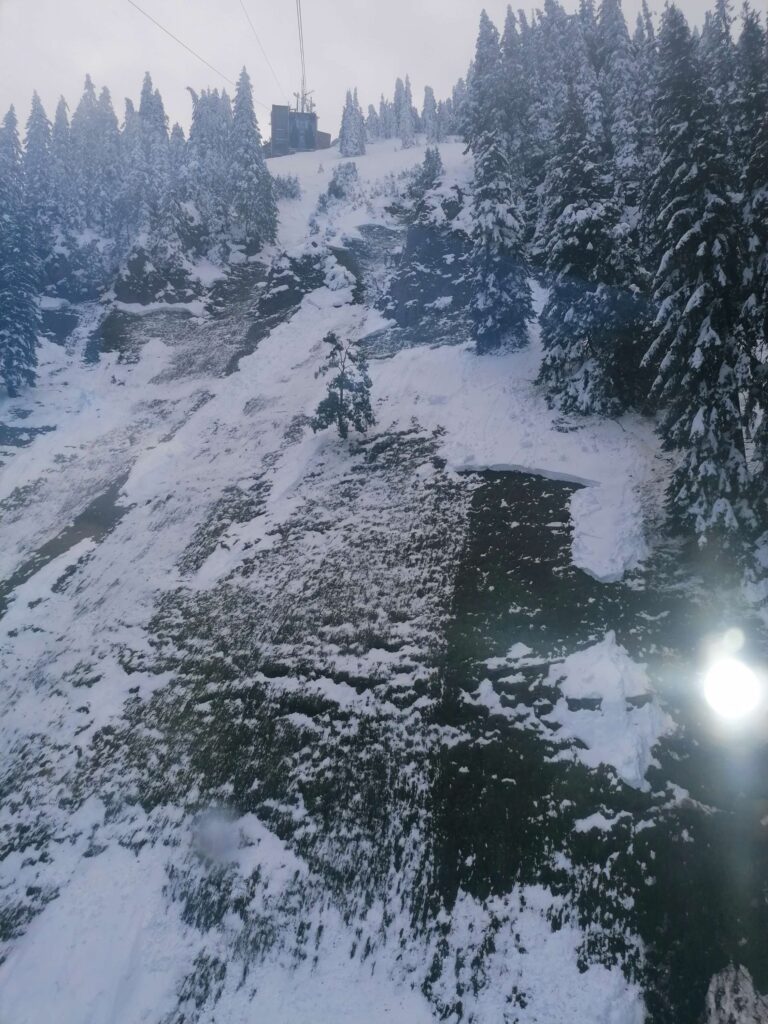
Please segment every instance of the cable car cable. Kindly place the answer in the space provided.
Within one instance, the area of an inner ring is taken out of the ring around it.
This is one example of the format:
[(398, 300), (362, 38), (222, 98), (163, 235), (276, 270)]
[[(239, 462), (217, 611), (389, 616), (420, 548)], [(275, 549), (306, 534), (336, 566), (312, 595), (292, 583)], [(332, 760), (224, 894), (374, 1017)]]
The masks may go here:
[(277, 85), (284, 98), (290, 103), (288, 96), (280, 81), (264, 47), (256, 30), (252, 20), (243, 0), (239, 0), (240, 5), (254, 35), (264, 58), (268, 66), (271, 71)]
[[(236, 83), (204, 58), (180, 39), (172, 32), (166, 28), (151, 15), (137, 4), (134, 0), (127, 0), (127, 2), (188, 52), (231, 85), (236, 87)], [(270, 109), (267, 105), (254, 98), (254, 102), (265, 109)]]
[(301, 87), (301, 107), (303, 111), (306, 95), (306, 77), (305, 54), (302, 13), (301, 4), (301, 0), (296, 0), (299, 38), (300, 52), (302, 70)]

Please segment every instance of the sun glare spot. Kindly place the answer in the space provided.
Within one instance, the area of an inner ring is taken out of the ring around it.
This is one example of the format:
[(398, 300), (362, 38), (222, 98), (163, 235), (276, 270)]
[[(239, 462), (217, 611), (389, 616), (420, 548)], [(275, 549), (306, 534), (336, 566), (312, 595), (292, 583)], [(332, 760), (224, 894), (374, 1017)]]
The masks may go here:
[(744, 718), (756, 709), (763, 698), (762, 688), (756, 673), (743, 662), (733, 657), (722, 657), (711, 666), (704, 679), (704, 695), (711, 708), (721, 717), (733, 721)]

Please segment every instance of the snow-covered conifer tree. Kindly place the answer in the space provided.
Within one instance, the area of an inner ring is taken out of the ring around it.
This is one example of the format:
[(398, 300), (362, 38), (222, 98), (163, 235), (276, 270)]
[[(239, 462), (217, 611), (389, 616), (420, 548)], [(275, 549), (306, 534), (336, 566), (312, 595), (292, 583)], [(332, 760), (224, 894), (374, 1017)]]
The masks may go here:
[(364, 155), (366, 151), (366, 137), (365, 118), (359, 101), (357, 88), (355, 88), (353, 94), (353, 119), (354, 131), (358, 152), (354, 155)]
[(116, 232), (115, 201), (119, 189), (122, 170), (121, 164), (120, 137), (118, 122), (113, 108), (109, 90), (104, 86), (99, 95), (96, 112), (95, 141), (96, 146), (93, 156), (96, 167), (94, 182), (96, 193), (94, 200), (94, 208), (98, 223), (99, 230), (106, 235), (114, 236)]
[(736, 51), (732, 35), (733, 17), (730, 0), (715, 0), (713, 8), (706, 12), (698, 50), (698, 56), (708, 87), (713, 89), (715, 99), (723, 115), (727, 117), (731, 112), (736, 84), (735, 70), (736, 58)]
[(465, 111), (465, 107), (467, 100), (467, 87), (464, 79), (460, 78), (452, 89), (451, 101), (452, 107), (452, 119), (450, 125), (449, 134), (461, 134), (464, 122)]
[(347, 90), (339, 137), (339, 151), (341, 156), (348, 157), (355, 157), (365, 154), (365, 131), (364, 120), (357, 96), (357, 91)]
[(586, 115), (590, 100), (580, 97), (574, 84), (568, 90), (566, 105), (557, 126), (557, 147), (548, 165), (545, 188), (546, 236), (544, 240), (545, 268), (551, 280), (550, 292), (540, 320), (544, 354), (538, 380), (547, 387), (549, 399), (566, 412), (613, 415), (631, 400), (641, 354), (632, 350), (642, 338), (640, 302), (630, 247), (622, 232), (620, 207), (615, 203), (612, 176), (606, 172), (604, 141)]
[(639, 65), (630, 38), (619, 0), (602, 0), (599, 11), (597, 43), (598, 75), (606, 126), (606, 139), (616, 172), (618, 190), (621, 201), (631, 206), (638, 206), (644, 178), (639, 146), (637, 119), (648, 115), (647, 109), (643, 109), (643, 96), (638, 79)]
[(503, 128), (504, 120), (501, 116), (504, 108), (503, 81), (499, 32), (484, 10), (481, 14), (473, 68), (463, 115), (465, 140), (470, 149), (474, 149), (478, 139), (498, 133)]
[[(410, 81), (407, 75), (400, 100), (398, 116), (398, 132), (402, 149), (411, 148), (415, 143), (415, 129), (413, 104)], [(398, 109), (397, 98), (396, 99), (396, 109)]]
[(409, 190), (409, 197), (414, 203), (416, 220), (420, 219), (420, 207), (427, 193), (436, 187), (444, 173), (444, 169), (438, 146), (427, 146), (425, 150), (425, 157), (423, 162), (416, 170), (414, 178)]
[(753, 505), (761, 531), (768, 531), (768, 349), (765, 344), (768, 337), (768, 97), (763, 97), (763, 110), (756, 104), (756, 125), (752, 132), (749, 158), (741, 183), (744, 199), (744, 229), (746, 257), (744, 299), (741, 316), (742, 326), (750, 363), (749, 414), (754, 433), (752, 479)]
[(652, 112), (655, 106), (657, 71), (657, 45), (655, 29), (646, 0), (643, 0), (632, 41), (634, 60), (633, 84), (636, 91), (636, 97), (634, 105), (634, 127), (637, 156), (641, 167), (641, 178), (643, 182), (640, 191), (641, 200), (645, 190), (645, 186), (658, 162), (659, 156)]
[(72, 117), (71, 126), (72, 166), (71, 170), (74, 196), (76, 207), (75, 214), (80, 228), (96, 228), (99, 221), (100, 198), (97, 177), (98, 171), (94, 155), (96, 151), (99, 126), (98, 102), (95, 87), (90, 75), (86, 75), (83, 94)]
[(274, 240), (277, 228), (277, 211), (273, 188), (273, 180), (266, 166), (260, 131), (254, 109), (251, 81), (244, 67), (238, 79), (229, 144), (230, 160), (230, 185), (232, 200), (232, 219), (241, 238), (249, 245), (259, 247)]
[(28, 226), (24, 198), (22, 155), (15, 112), (12, 106), (0, 126), (0, 378), (9, 395), (16, 396), (23, 385), (34, 385), (36, 375), (37, 355), (36, 351), (39, 320), (36, 289), (37, 267)]
[(61, 97), (57, 106), (51, 136), (52, 190), (52, 198), (54, 206), (56, 222), (60, 230), (65, 231), (72, 227), (74, 219), (73, 208), (74, 204), (72, 174), (73, 164), (70, 125), (66, 101)]
[(333, 332), (324, 337), (324, 343), (330, 347), (327, 357), (317, 374), (328, 378), (327, 393), (318, 406), (311, 425), (315, 432), (334, 425), (343, 440), (348, 437), (350, 427), (362, 433), (375, 423), (370, 401), (371, 381), (365, 356), (356, 344), (350, 339), (343, 339)]
[(44, 262), (51, 257), (54, 236), (53, 228), (56, 217), (51, 146), (51, 126), (37, 92), (33, 94), (31, 111), (26, 128), (23, 163), (24, 183), (25, 213), (30, 242), (41, 273), (44, 268)]
[(227, 241), (230, 229), (231, 195), (229, 141), (232, 118), (231, 105), (227, 96), (215, 90), (203, 90), (199, 95), (191, 92), (193, 100), (193, 112), (188, 145), (189, 167), (189, 178), (193, 201), (207, 236), (208, 247), (215, 248)]
[(382, 136), (380, 116), (373, 104), (368, 105), (368, 112), (365, 125), (366, 133), (366, 137), (368, 141), (378, 141)]
[(441, 137), (440, 133), (441, 127), (438, 118), (438, 111), (434, 91), (431, 86), (426, 86), (424, 100), (422, 119), (427, 143), (431, 144), (441, 141)]
[(736, 48), (734, 94), (732, 109), (733, 117), (733, 134), (735, 155), (741, 168), (745, 167), (750, 160), (756, 132), (768, 107), (768, 36), (761, 26), (759, 17), (750, 4), (745, 2), (742, 11), (742, 28)]
[(519, 188), (519, 175), (510, 163), (510, 142), (505, 130), (504, 96), (501, 87), (501, 52), (498, 31), (483, 10), (481, 18), (467, 109), (468, 141), (474, 157), (472, 256), (474, 283), (471, 310), (475, 326), (478, 352), (485, 353), (501, 347), (520, 348), (528, 341), (527, 325), (533, 318), (528, 266), (524, 248), (524, 211)]
[(150, 190), (148, 180), (149, 175), (142, 138), (139, 116), (131, 100), (127, 99), (125, 105), (125, 112), (121, 140), (121, 152), (122, 168), (120, 184), (115, 203), (115, 214), (118, 238), (124, 246), (137, 234), (149, 229), (150, 204)]
[(490, 133), (476, 140), (473, 208), (472, 255), (474, 286), (471, 310), (475, 326), (478, 352), (485, 353), (502, 347), (517, 348), (524, 346), (528, 341), (527, 324), (533, 320), (533, 315), (528, 266), (524, 248), (524, 216), (522, 203), (516, 193), (513, 176), (503, 139), (499, 134)]
[(352, 151), (354, 147), (353, 134), (353, 108), (352, 91), (348, 88), (346, 94), (339, 132), (339, 152), (341, 156), (349, 156), (353, 155)]
[(396, 133), (396, 125), (393, 104), (382, 96), (380, 100), (379, 113), (379, 117), (381, 137), (385, 139), (392, 139)]
[(668, 508), (676, 524), (717, 549), (739, 545), (745, 532), (754, 526), (739, 390), (744, 358), (738, 339), (741, 281), (739, 257), (739, 223), (728, 185), (727, 141), (720, 125), (714, 90), (707, 90), (704, 70), (699, 65), (695, 42), (679, 8), (666, 7), (659, 37), (659, 73), (656, 112), (661, 159), (652, 182), (645, 213), (658, 240), (659, 261), (653, 286), (658, 311), (646, 363), (656, 372), (651, 395), (662, 410), (661, 433), (665, 449), (680, 453), (668, 493)]
[(178, 123), (174, 123), (171, 132), (169, 142), (169, 166), (171, 187), (180, 199), (186, 200), (188, 189), (186, 159), (187, 154), (186, 149), (187, 144), (183, 128)]
[(453, 115), (452, 100), (450, 99), (438, 101), (437, 108), (437, 129), (439, 142), (445, 140), (448, 135), (452, 133), (453, 121)]
[(600, 54), (599, 31), (597, 17), (595, 11), (595, 0), (579, 0), (579, 8), (577, 16), (578, 26), (585, 48), (586, 56), (593, 71), (598, 72), (600, 65)]
[(527, 77), (523, 62), (522, 44), (517, 27), (517, 20), (511, 8), (508, 6), (504, 30), (501, 39), (501, 71), (504, 93), (505, 122), (504, 128), (509, 141), (510, 157), (522, 175), (529, 144), (528, 120), (530, 98), (529, 93), (530, 83)]

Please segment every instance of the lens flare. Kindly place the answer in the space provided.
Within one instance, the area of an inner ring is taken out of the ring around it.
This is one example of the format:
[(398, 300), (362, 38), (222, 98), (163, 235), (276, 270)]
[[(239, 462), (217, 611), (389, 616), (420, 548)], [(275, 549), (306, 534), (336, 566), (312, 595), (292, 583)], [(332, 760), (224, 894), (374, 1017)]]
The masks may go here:
[(733, 721), (743, 718), (756, 710), (763, 697), (762, 687), (756, 673), (739, 659), (732, 657), (722, 657), (711, 666), (704, 679), (704, 696), (711, 708), (721, 717)]

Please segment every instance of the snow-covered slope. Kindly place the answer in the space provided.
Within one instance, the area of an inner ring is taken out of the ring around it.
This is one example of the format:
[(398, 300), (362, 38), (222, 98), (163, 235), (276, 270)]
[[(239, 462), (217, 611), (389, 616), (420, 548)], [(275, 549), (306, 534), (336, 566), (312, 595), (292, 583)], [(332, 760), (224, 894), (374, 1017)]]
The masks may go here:
[[(314, 242), (326, 253), (325, 279), (259, 334), (262, 267), (245, 267), (221, 314), (183, 317), (160, 310), (126, 318), (121, 346), (92, 362), (84, 358), (101, 311), (86, 306), (65, 349), (46, 342), (39, 389), (0, 406), (2, 441), (0, 598), (8, 607), (0, 621), (2, 804), (0, 1019), (20, 1024), (108, 1024), (265, 1021), (275, 1024), (442, 1020), (640, 1024), (646, 1013), (701, 1011), (716, 955), (695, 969), (681, 952), (673, 965), (691, 999), (669, 982), (668, 950), (682, 917), (658, 915), (656, 856), (663, 862), (659, 885), (679, 885), (675, 858), (705, 822), (673, 773), (681, 704), (662, 710), (659, 653), (672, 651), (689, 606), (660, 588), (658, 565), (642, 575), (666, 467), (646, 421), (563, 420), (533, 385), (540, 354), (535, 330), (526, 351), (482, 358), (454, 336), (426, 345), (415, 330), (392, 352), (376, 342), (389, 328), (367, 297), (386, 285), (386, 259), (368, 240), (366, 226), (402, 230), (389, 209), (401, 176), (423, 156), (389, 142), (370, 146), (355, 195), (317, 211), (338, 156), (334, 151), (282, 158), (278, 170), (299, 176), (304, 197), (281, 203), (281, 250), (298, 257)], [(366, 439), (312, 433), (308, 421), (321, 395), (322, 337), (330, 330), (369, 340), (376, 426)], [(440, 146), (447, 176), (467, 184), (470, 169), (460, 143)], [(357, 283), (340, 261), (355, 243), (367, 257)]]

